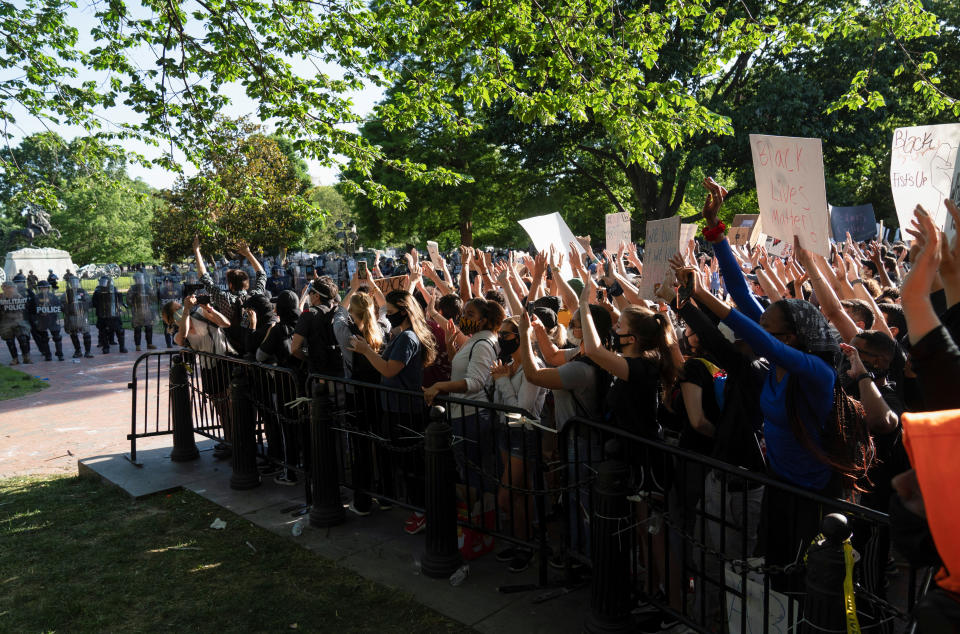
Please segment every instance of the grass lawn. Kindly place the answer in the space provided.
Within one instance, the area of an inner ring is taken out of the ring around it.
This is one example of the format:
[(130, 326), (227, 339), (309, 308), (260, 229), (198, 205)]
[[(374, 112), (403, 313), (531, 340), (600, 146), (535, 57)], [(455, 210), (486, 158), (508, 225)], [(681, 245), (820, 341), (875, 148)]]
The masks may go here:
[[(29, 374), (15, 370), (9, 367), (0, 365), (0, 400), (5, 400), (30, 394), (39, 391), (48, 387), (49, 383), (35, 378)], [(34, 352), (34, 360), (39, 356), (39, 352)], [(2, 507), (0, 507), (0, 517), (2, 517)], [(21, 367), (30, 368), (33, 366), (28, 365)]]
[[(344, 569), (187, 491), (138, 501), (88, 478), (43, 476), (0, 480), (0, 632), (72, 631), (83, 632), (274, 632), (289, 631), (362, 632), (435, 632), (464, 631), (468, 628), (419, 605), (402, 591), (381, 586)], [(208, 528), (216, 516), (228, 523), (223, 531)]]

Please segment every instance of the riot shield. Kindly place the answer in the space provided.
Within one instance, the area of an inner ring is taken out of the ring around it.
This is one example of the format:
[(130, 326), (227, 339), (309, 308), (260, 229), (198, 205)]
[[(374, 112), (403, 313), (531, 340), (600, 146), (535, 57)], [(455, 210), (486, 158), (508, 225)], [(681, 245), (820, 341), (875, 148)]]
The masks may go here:
[(39, 282), (37, 290), (35, 293), (35, 304), (36, 308), (35, 323), (36, 329), (41, 331), (56, 330), (61, 324), (61, 301), (49, 282), (44, 280)]
[(93, 301), (96, 313), (98, 319), (115, 318), (120, 317), (120, 304), (118, 294), (112, 278), (105, 275), (98, 280), (98, 285), (93, 294)]
[(131, 326), (136, 327), (153, 326), (156, 317), (154, 310), (154, 299), (156, 292), (152, 271), (135, 271), (132, 276), (132, 284), (126, 294), (126, 303), (130, 312)]
[(81, 285), (81, 280), (77, 277), (73, 276), (65, 280), (67, 286), (63, 298), (62, 306), (64, 317), (64, 327), (67, 333), (75, 333), (85, 331), (88, 325), (88, 318), (89, 298)]
[(157, 288), (156, 297), (158, 310), (162, 310), (163, 306), (173, 301), (179, 302), (182, 297), (182, 286), (179, 280), (169, 275), (165, 275), (157, 283)]

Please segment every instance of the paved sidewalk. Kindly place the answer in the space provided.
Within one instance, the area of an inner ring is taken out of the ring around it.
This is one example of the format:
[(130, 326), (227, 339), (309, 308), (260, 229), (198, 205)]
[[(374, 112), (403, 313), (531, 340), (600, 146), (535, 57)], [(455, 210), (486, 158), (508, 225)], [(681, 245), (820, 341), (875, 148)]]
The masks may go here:
[[(120, 354), (114, 345), (106, 356), (95, 350), (93, 359), (72, 359), (73, 349), (68, 337), (65, 342), (65, 361), (43, 361), (32, 344), (32, 364), (15, 366), (19, 370), (50, 382), (47, 389), (21, 397), (0, 402), (0, 477), (13, 475), (75, 472), (78, 459), (96, 455), (125, 453), (129, 451), (129, 443), (125, 440), (130, 428), (131, 396), (128, 386), (134, 362), (139, 355), (131, 344), (126, 354)], [(169, 442), (161, 439), (146, 439), (137, 445), (147, 448)], [(0, 363), (9, 364), (9, 356), (5, 348), (0, 354)], [(132, 332), (127, 331), (127, 342), (132, 341)]]

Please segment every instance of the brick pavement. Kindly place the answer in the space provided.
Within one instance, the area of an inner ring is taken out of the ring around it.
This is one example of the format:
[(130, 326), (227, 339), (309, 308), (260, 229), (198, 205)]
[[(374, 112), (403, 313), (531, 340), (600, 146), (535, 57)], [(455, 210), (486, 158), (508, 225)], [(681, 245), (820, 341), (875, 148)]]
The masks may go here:
[[(129, 452), (129, 444), (125, 437), (130, 431), (131, 391), (127, 388), (134, 362), (140, 353), (133, 352), (132, 331), (127, 331), (128, 353), (120, 354), (114, 345), (107, 356), (94, 349), (94, 359), (70, 359), (74, 349), (67, 338), (65, 342), (65, 361), (43, 362), (31, 341), (33, 364), (15, 367), (41, 379), (49, 379), (50, 386), (43, 391), (0, 402), (0, 477), (13, 475), (76, 472), (78, 459), (93, 456)], [(169, 438), (161, 437), (138, 442), (138, 447), (169, 445)], [(10, 358), (5, 345), (0, 353), (0, 363), (9, 364)], [(163, 340), (160, 334), (159, 349), (163, 349)]]

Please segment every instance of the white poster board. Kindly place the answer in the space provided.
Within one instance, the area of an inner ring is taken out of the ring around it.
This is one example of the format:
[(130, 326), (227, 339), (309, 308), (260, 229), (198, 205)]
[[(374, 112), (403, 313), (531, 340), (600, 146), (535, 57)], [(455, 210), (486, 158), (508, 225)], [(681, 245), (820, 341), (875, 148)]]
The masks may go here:
[(606, 248), (612, 252), (616, 252), (621, 242), (628, 244), (632, 241), (631, 224), (631, 220), (629, 212), (622, 212), (620, 213), (606, 214), (605, 218), (606, 238)]
[(750, 134), (750, 140), (762, 227), (766, 234), (792, 245), (794, 235), (799, 236), (801, 247), (829, 258), (831, 228), (825, 186), (821, 139), (773, 136)]
[(680, 229), (681, 223), (679, 215), (667, 219), (647, 221), (646, 238), (644, 246), (643, 271), (639, 291), (643, 298), (653, 301), (659, 300), (655, 294), (658, 287), (662, 284), (667, 273), (672, 271), (668, 259), (680, 250)]
[(951, 236), (955, 231), (952, 220), (943, 202), (947, 196), (956, 202), (960, 201), (960, 123), (951, 124), (911, 127), (896, 129), (893, 136), (891, 162), (891, 187), (900, 227), (910, 227), (914, 208), (919, 204), (934, 217), (935, 223)]
[(584, 250), (559, 213), (555, 213), (524, 219), (518, 221), (530, 237), (536, 249), (548, 253), (552, 244), (559, 254), (563, 254), (563, 264), (561, 268), (561, 273), (566, 281), (573, 277), (572, 269), (569, 262), (570, 243), (573, 243), (579, 254), (583, 254)]

